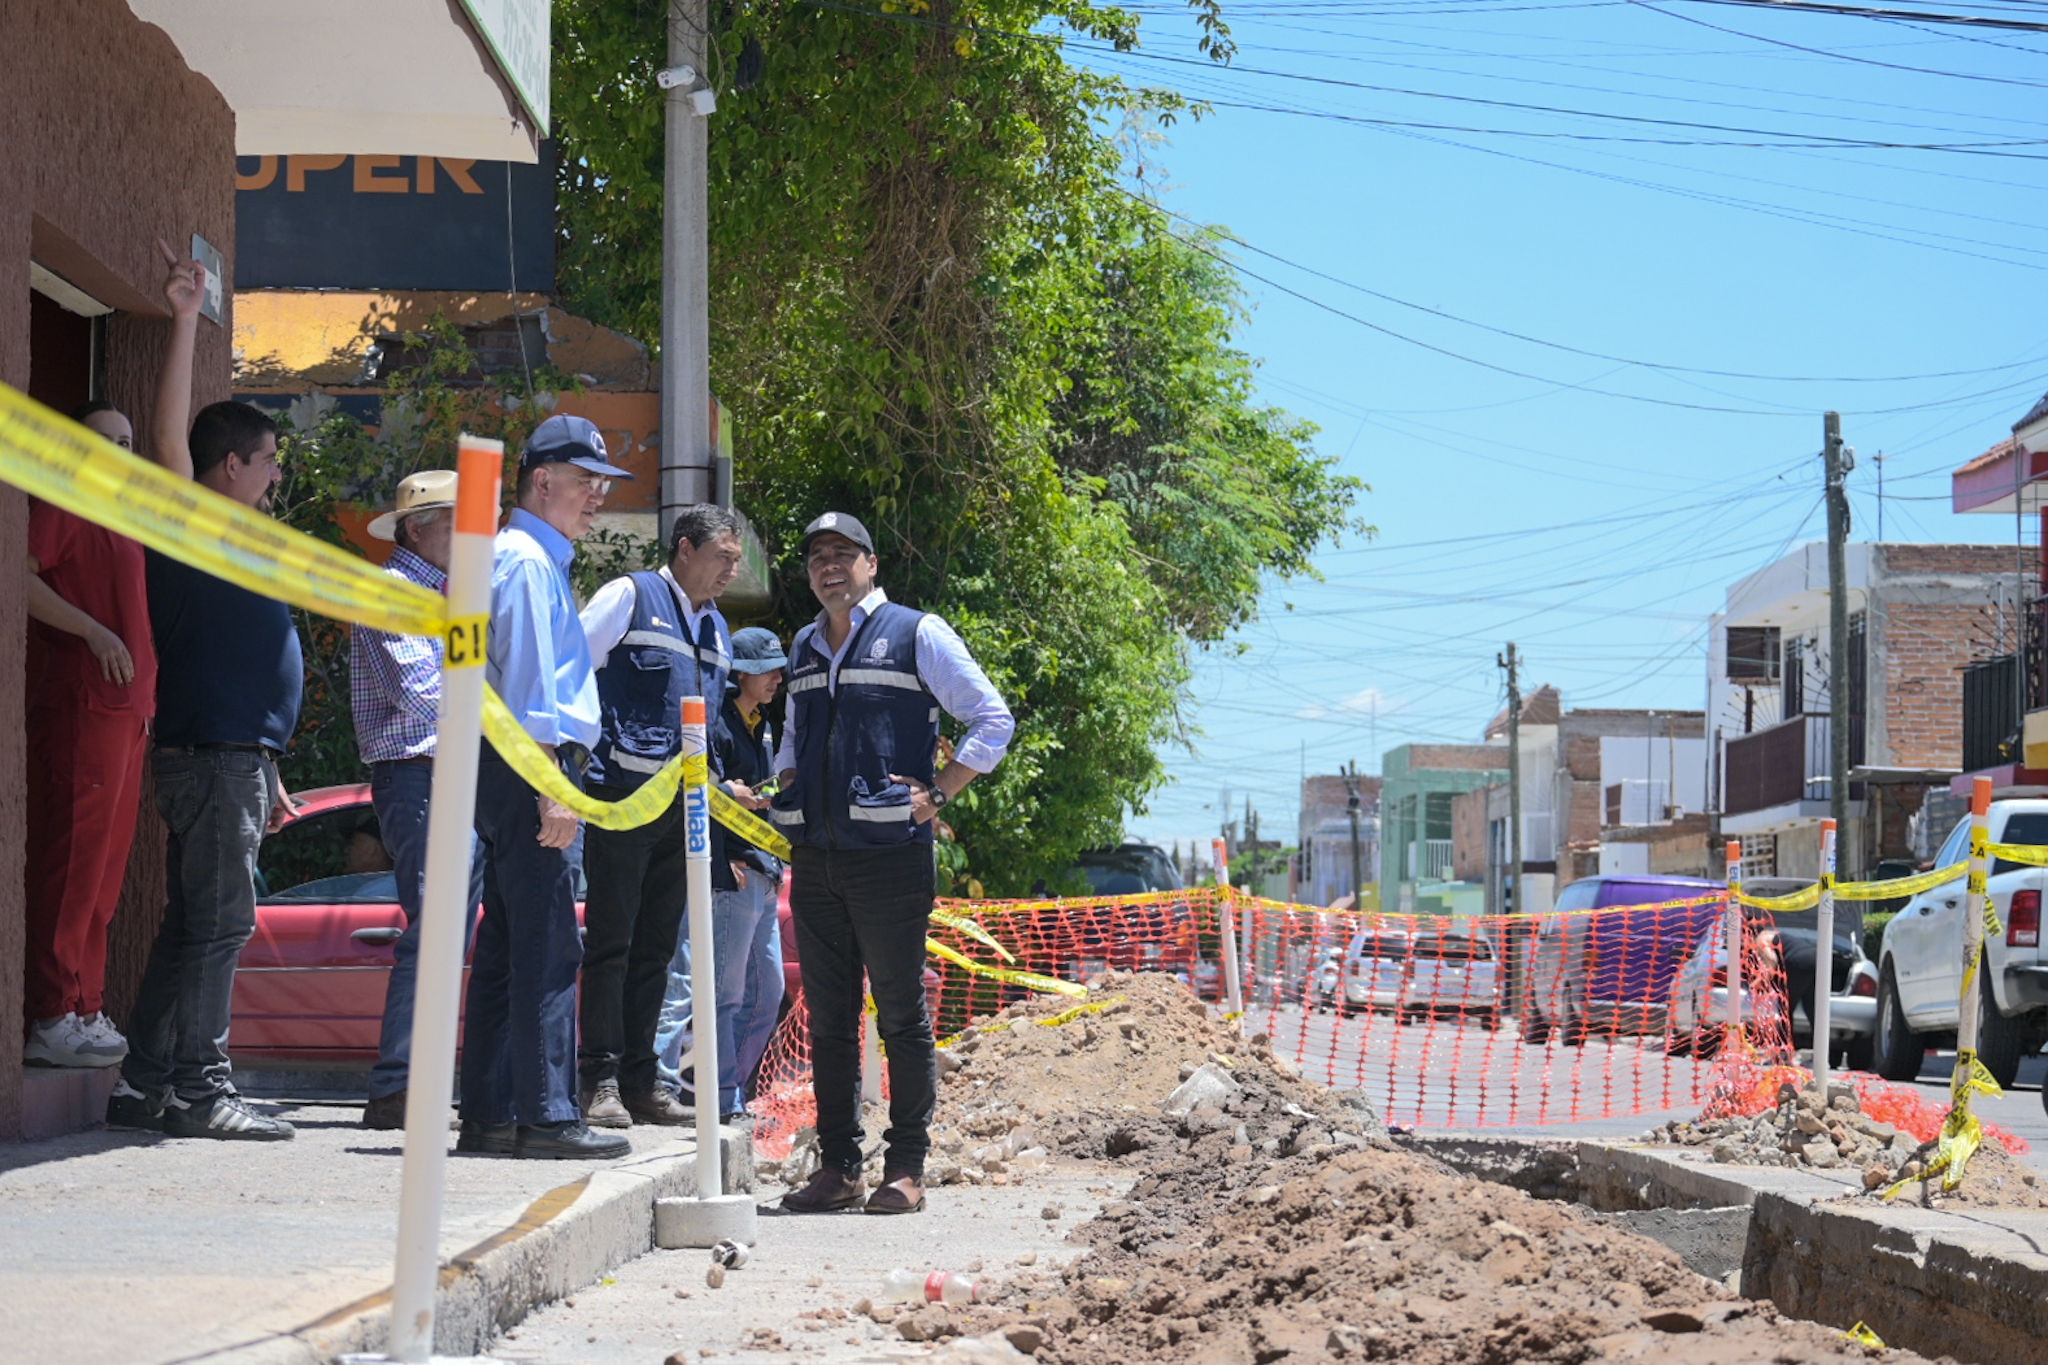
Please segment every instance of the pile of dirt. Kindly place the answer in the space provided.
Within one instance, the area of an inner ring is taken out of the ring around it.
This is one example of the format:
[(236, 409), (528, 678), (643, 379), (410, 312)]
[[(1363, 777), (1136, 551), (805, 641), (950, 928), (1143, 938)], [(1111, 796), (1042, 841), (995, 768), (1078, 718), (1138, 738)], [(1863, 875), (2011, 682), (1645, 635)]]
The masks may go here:
[[(1146, 1152), (1181, 1142), (1183, 1126), (1227, 1132), (1248, 1161), (1254, 1149), (1267, 1158), (1338, 1140), (1356, 1144), (1384, 1132), (1366, 1098), (1355, 1092), (1332, 1092), (1303, 1079), (1294, 1064), (1275, 1055), (1263, 1034), (1245, 1038), (1234, 1024), (1225, 1023), (1172, 976), (1113, 972), (1094, 978), (1085, 1002), (1062, 996), (1033, 996), (973, 1022), (939, 1050), (940, 1092), (926, 1174), (928, 1185), (1017, 1183), (1058, 1157), (1121, 1160), (1135, 1167)], [(806, 1179), (818, 1162), (815, 1132), (806, 1128), (798, 1134), (788, 1159), (767, 1172), (792, 1185)], [(864, 1122), (871, 1133), (886, 1127), (886, 1115), (872, 1108)], [(869, 1179), (880, 1176), (880, 1148), (869, 1154)], [(1162, 1109), (1169, 1097), (1187, 1091), (1174, 1114)], [(1240, 1097), (1227, 1123), (1221, 1099)]]
[[(1693, 1273), (1668, 1249), (1578, 1208), (1468, 1178), (1391, 1144), (1363, 1097), (1309, 1084), (1259, 1038), (1243, 1039), (1168, 977), (1114, 976), (1097, 980), (1092, 1012), (1074, 1015), (1063, 1002), (1022, 1002), (948, 1049), (966, 1064), (949, 1071), (940, 1113), (960, 1133), (1014, 1123), (1058, 1154), (1120, 1163), (1135, 1177), (1126, 1195), (1070, 1235), (1091, 1250), (1061, 1270), (1018, 1267), (994, 1277), (994, 1303), (975, 1307), (860, 1305), (911, 1341), (971, 1340), (979, 1352), (1007, 1344), (1045, 1365), (1258, 1364), (1385, 1360), (1444, 1365), (1657, 1360), (1658, 1365), (1791, 1365), (1871, 1359), (1883, 1354), (1818, 1325), (1781, 1319), (1770, 1304), (1745, 1301)], [(1904, 1365), (1920, 1358), (1897, 1351), (1884, 1357)]]
[[(1866, 1192), (1878, 1196), (1899, 1181), (1923, 1177), (1933, 1164), (1938, 1145), (1865, 1114), (1854, 1084), (1835, 1080), (1823, 1096), (1811, 1086), (1780, 1085), (1775, 1106), (1754, 1115), (1672, 1122), (1650, 1133), (1649, 1142), (1707, 1149), (1718, 1163), (1844, 1170), (1857, 1174)], [(1983, 1207), (2048, 1208), (2048, 1192), (2036, 1176), (2013, 1160), (1995, 1141), (1986, 1141), (1968, 1162), (1963, 1180), (1954, 1190), (1942, 1190), (1940, 1178), (1911, 1185), (1896, 1198), (1911, 1199), (1930, 1207), (1950, 1203)]]

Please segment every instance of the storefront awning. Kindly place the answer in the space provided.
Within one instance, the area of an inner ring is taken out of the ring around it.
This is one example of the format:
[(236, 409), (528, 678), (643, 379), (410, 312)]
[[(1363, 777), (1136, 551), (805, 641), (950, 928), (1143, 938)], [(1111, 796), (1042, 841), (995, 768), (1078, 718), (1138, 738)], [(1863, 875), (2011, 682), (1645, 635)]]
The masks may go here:
[(128, 0), (134, 14), (168, 33), (191, 68), (209, 79), (235, 111), (239, 155), (415, 154), (532, 163), (548, 121), (550, 0), (134, 0)]

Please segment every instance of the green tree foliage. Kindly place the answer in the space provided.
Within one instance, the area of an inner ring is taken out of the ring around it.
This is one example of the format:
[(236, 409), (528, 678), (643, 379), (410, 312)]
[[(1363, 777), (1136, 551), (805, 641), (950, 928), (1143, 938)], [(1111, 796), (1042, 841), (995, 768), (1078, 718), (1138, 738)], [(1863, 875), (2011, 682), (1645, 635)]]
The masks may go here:
[[(766, 0), (713, 8), (718, 112), (710, 122), (712, 384), (739, 419), (739, 497), (774, 551), (827, 506), (855, 512), (875, 531), (891, 596), (953, 620), (1017, 710), (1020, 728), (1009, 761), (949, 811), (961, 841), (944, 852), (948, 874), (1014, 893), (1040, 881), (1069, 886), (1074, 853), (1119, 837), (1125, 807), (1140, 808), (1163, 776), (1159, 750), (1186, 737), (1179, 713), (1192, 647), (1214, 643), (1254, 614), (1263, 577), (1307, 572), (1313, 547), (1347, 527), (1359, 487), (1312, 451), (1313, 427), (1255, 403), (1251, 362), (1230, 343), (1242, 310), (1236, 278), (1208, 236), (1176, 231), (1159, 207), (1124, 189), (1132, 125), (1170, 124), (1185, 104), (1069, 65), (1058, 33), (1135, 45), (1137, 19), (1117, 9), (1029, 0), (883, 0), (879, 6)], [(659, 337), (663, 117), (652, 75), (665, 61), (664, 5), (643, 0), (570, 0), (558, 6), (554, 97), (561, 168), (559, 268), (569, 307), (652, 342)], [(788, 632), (816, 611), (797, 564), (785, 563), (773, 624)], [(1198, 5), (1206, 52), (1226, 61), (1230, 35), (1214, 2)], [(766, 55), (766, 79), (742, 91), (729, 78), (750, 41)]]

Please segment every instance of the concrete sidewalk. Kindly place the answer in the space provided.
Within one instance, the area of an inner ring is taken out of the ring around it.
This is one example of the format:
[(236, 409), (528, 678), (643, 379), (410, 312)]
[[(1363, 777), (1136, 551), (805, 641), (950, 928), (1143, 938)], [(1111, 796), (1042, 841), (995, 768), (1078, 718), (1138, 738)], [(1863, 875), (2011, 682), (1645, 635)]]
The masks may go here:
[[(381, 1349), (386, 1323), (399, 1191), (401, 1135), (360, 1128), (360, 1107), (323, 1101), (269, 1104), (298, 1126), (299, 1137), (287, 1143), (240, 1143), (100, 1131), (0, 1148), (0, 1351), (10, 1365), (310, 1364), (345, 1350)], [(694, 1130), (634, 1128), (632, 1156), (605, 1164), (452, 1157), (448, 1174), (437, 1348), (456, 1355), (477, 1351), (502, 1327), (651, 1247), (653, 1199), (694, 1193)], [(751, 1148), (742, 1133), (725, 1130), (727, 1189), (751, 1182)]]

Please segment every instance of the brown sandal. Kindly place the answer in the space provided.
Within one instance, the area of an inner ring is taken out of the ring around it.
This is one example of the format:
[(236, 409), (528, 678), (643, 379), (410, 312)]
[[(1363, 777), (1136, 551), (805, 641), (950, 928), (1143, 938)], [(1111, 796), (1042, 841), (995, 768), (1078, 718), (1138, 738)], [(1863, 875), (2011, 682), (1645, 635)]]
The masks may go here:
[(903, 1175), (891, 1179), (887, 1178), (866, 1201), (865, 1208), (866, 1213), (892, 1215), (922, 1212), (926, 1206), (926, 1196), (920, 1177), (913, 1175)]
[(785, 1194), (780, 1202), (783, 1209), (798, 1213), (823, 1213), (844, 1210), (861, 1204), (866, 1193), (865, 1186), (857, 1176), (826, 1167), (815, 1173), (805, 1187)]

